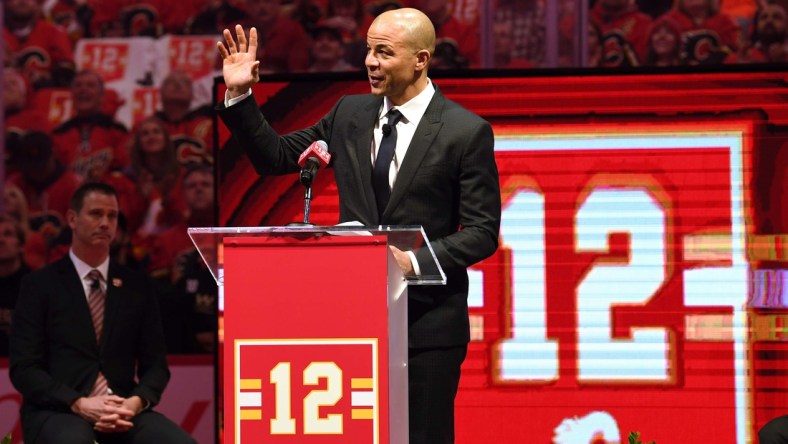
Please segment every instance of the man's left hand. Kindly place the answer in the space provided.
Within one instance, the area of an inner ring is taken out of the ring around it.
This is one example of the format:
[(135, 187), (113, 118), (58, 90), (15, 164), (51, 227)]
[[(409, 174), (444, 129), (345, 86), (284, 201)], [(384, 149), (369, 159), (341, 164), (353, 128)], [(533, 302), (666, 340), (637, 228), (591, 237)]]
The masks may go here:
[(395, 258), (400, 268), (405, 276), (413, 276), (415, 273), (411, 259), (409, 255), (401, 250), (394, 246), (389, 246), (389, 247)]

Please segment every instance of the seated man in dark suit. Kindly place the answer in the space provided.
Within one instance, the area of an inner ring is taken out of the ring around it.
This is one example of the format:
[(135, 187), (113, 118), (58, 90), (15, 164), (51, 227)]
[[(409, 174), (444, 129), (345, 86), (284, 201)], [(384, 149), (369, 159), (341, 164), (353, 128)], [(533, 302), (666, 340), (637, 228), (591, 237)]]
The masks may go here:
[(169, 379), (161, 321), (155, 293), (148, 278), (123, 267), (109, 259), (110, 244), (115, 234), (119, 212), (117, 194), (112, 187), (97, 182), (81, 185), (73, 195), (67, 221), (73, 233), (69, 254), (60, 260), (28, 275), (22, 282), (19, 298), (14, 314), (10, 342), (10, 380), (23, 397), (21, 419), (25, 443), (91, 444), (96, 440), (102, 443), (195, 443), (193, 439), (169, 419), (151, 409), (158, 402)]

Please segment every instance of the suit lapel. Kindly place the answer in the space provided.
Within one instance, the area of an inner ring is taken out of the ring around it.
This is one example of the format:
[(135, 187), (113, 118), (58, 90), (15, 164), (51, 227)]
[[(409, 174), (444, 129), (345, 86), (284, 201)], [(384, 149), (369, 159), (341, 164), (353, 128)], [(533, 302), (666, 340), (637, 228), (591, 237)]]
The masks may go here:
[(435, 85), (435, 93), (422, 118), (415, 132), (396, 177), (389, 202), (384, 212), (384, 216), (388, 214), (391, 208), (395, 208), (406, 192), (414, 176), (443, 124), (440, 119), (444, 105), (444, 98)]
[(122, 301), (121, 300), (123, 293), (122, 280), (120, 276), (118, 267), (111, 261), (110, 261), (106, 285), (106, 301), (102, 335), (101, 340), (101, 348), (105, 345), (108, 338), (111, 332), (112, 328), (116, 323), (112, 321), (117, 314)]
[(374, 96), (369, 104), (358, 109), (351, 119), (348, 137), (355, 142), (355, 146), (351, 147), (349, 142), (349, 151), (355, 163), (353, 170), (357, 171), (359, 175), (356, 179), (357, 186), (362, 192), (368, 215), (370, 221), (378, 221), (376, 201), (372, 184), (372, 170), (370, 149), (372, 145), (374, 127), (383, 99)]

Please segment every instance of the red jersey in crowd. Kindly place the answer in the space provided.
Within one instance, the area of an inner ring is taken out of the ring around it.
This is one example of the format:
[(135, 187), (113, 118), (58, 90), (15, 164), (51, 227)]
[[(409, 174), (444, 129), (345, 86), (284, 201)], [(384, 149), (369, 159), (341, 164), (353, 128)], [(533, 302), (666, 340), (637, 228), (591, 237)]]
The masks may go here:
[(122, 170), (129, 162), (128, 147), (128, 132), (124, 126), (107, 115), (103, 114), (96, 114), (91, 116), (78, 116), (69, 120), (55, 129), (52, 136), (55, 148), (55, 154), (61, 163), (86, 179), (99, 180), (113, 170)]
[(201, 163), (209, 165), (213, 164), (213, 124), (210, 107), (203, 107), (189, 113), (179, 121), (173, 121), (162, 111), (156, 112), (155, 116), (164, 122), (176, 151), (177, 158), (180, 164), (185, 166), (191, 163)]
[(29, 221), (31, 230), (40, 233), (49, 244), (58, 237), (62, 229), (67, 226), (66, 213), (70, 206), (71, 197), (81, 183), (81, 179), (74, 173), (66, 170), (58, 176), (54, 176), (48, 183), (34, 184), (27, 181), (22, 174), (18, 172), (11, 174), (7, 180), (12, 184), (17, 186), (24, 194), (28, 205), (29, 213)]
[(684, 63), (690, 65), (716, 64), (724, 62), (731, 54), (735, 54), (740, 47), (740, 31), (738, 26), (729, 16), (719, 13), (711, 16), (698, 25), (693, 19), (677, 8), (666, 14), (670, 18), (678, 24), (682, 33), (682, 48), (681, 55)]
[[(306, 71), (310, 63), (310, 56), (309, 52), (310, 42), (306, 33), (300, 24), (284, 16), (279, 16), (269, 30), (262, 30), (258, 27), (259, 32), (258, 36), (260, 42), (257, 59), (260, 60), (260, 72), (291, 72)], [(255, 23), (248, 23), (246, 27), (255, 26)]]
[(193, 12), (192, 0), (177, 2), (166, 0), (115, 0), (111, 1), (89, 0), (90, 5), (94, 12), (92, 23), (94, 35), (105, 36), (159, 36), (165, 33), (181, 33), (185, 28), (188, 19)]
[(13, 32), (7, 27), (3, 27), (3, 36), (8, 53), (18, 67), (34, 87), (54, 86), (64, 86), (69, 82), (74, 70), (74, 56), (70, 39), (63, 29), (44, 20), (35, 20), (33, 27), (20, 32)]
[(161, 278), (169, 275), (171, 283), (177, 281), (183, 273), (183, 263), (188, 254), (194, 251), (195, 247), (187, 232), (188, 226), (187, 222), (182, 222), (175, 225), (152, 240), (152, 244), (150, 252), (149, 270), (154, 277)]
[(648, 34), (652, 19), (649, 15), (640, 12), (636, 4), (632, 4), (620, 12), (613, 14), (608, 13), (603, 7), (601, 2), (597, 2), (590, 12), (590, 17), (599, 28), (602, 35), (601, 45), (602, 49), (602, 56), (601, 65), (609, 67), (628, 66), (638, 66), (645, 59), (648, 43)]
[(469, 67), (478, 67), (480, 63), (480, 45), (478, 31), (478, 27), (468, 23), (463, 22), (451, 15), (447, 20), (436, 28), (436, 40), (447, 39), (451, 39), (455, 41), (461, 55), (469, 61)]

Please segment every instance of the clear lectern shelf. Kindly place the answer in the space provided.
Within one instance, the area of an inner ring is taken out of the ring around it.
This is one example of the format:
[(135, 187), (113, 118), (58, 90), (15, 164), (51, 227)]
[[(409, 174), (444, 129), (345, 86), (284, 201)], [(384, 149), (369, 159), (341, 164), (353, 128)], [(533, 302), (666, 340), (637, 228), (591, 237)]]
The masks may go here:
[[(188, 233), (198, 251), (210, 270), (218, 285), (223, 285), (223, 247), (226, 238), (251, 237), (288, 237), (302, 239), (312, 237), (318, 238), (325, 236), (385, 236), (388, 244), (404, 251), (420, 252), (426, 250), (434, 263), (432, 267), (426, 267), (423, 273), (418, 276), (410, 276), (406, 278), (409, 285), (442, 285), (446, 283), (445, 275), (421, 226), (379, 226), (371, 227), (342, 225), (344, 226), (295, 226), (273, 227), (209, 227), (189, 228)], [(419, 257), (424, 257), (423, 252)]]

